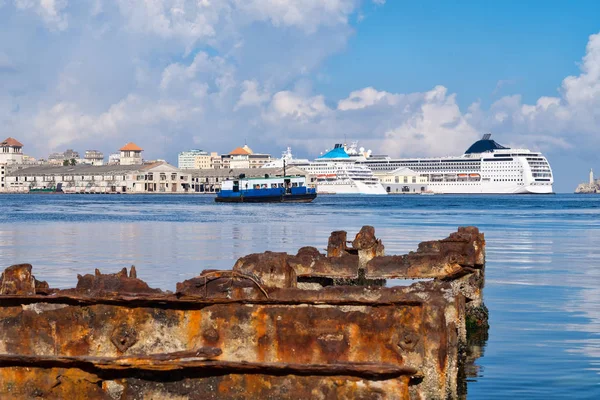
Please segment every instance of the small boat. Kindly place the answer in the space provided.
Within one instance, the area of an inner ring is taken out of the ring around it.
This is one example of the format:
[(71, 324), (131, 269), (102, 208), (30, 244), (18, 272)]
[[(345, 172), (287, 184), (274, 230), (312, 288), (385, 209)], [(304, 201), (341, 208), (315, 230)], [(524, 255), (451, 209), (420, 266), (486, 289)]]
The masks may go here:
[(436, 194), (432, 191), (425, 191), (418, 193), (421, 195), (428, 195), (430, 196)]
[(55, 187), (50, 187), (48, 188), (31, 188), (29, 189), (29, 193), (61, 193), (57, 191)]
[(222, 183), (221, 190), (215, 199), (216, 202), (244, 203), (281, 202), (292, 202), (307, 203), (312, 201), (317, 197), (316, 189), (306, 187), (306, 178), (303, 176), (294, 176), (270, 177), (266, 174), (264, 178), (247, 178), (242, 173), (239, 178), (227, 180)]

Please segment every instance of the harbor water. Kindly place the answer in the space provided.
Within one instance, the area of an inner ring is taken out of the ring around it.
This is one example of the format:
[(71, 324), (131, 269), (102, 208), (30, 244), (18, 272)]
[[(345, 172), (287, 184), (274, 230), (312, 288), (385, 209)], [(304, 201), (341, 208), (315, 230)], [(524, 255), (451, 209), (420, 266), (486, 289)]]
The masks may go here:
[(230, 269), (238, 257), (267, 250), (293, 252), (304, 245), (325, 249), (330, 231), (347, 230), (351, 238), (363, 225), (373, 225), (388, 254), (397, 254), (415, 250), (419, 242), (444, 238), (459, 226), (474, 225), (484, 232), (487, 244), (485, 301), (490, 313), (490, 329), (487, 338), (482, 338), (470, 348), (478, 357), (468, 369), (465, 380), (468, 399), (600, 399), (600, 196), (589, 195), (507, 196), (320, 196), (311, 204), (215, 204), (212, 196), (126, 195), (39, 195), (0, 195), (0, 264), (2, 268), (18, 263), (32, 263), (36, 278), (48, 281), (51, 287), (75, 287), (77, 274), (93, 273), (96, 267), (106, 274), (136, 264), (139, 277), (155, 287), (174, 291), (176, 283), (197, 275), (205, 268)]

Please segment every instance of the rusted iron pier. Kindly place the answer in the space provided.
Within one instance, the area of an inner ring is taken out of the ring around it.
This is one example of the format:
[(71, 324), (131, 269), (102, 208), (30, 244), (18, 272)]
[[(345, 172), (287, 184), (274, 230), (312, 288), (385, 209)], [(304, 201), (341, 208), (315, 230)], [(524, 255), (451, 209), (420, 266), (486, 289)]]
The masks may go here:
[[(442, 399), (459, 397), (457, 380), (464, 355), (467, 325), (487, 325), (482, 296), (485, 259), (485, 236), (473, 227), (460, 228), (446, 239), (421, 243), (416, 251), (402, 256), (385, 256), (383, 243), (375, 237), (374, 228), (365, 225), (350, 243), (344, 231), (332, 232), (325, 255), (312, 247), (302, 247), (296, 255), (271, 252), (249, 255), (238, 260), (231, 271), (205, 270), (197, 277), (177, 284), (176, 293), (153, 289), (137, 277), (135, 267), (116, 273), (79, 276), (76, 289), (57, 290), (34, 278), (29, 263), (7, 267), (0, 279), (0, 398), (91, 399), (313, 399)], [(384, 287), (387, 279), (428, 278), (408, 286)]]

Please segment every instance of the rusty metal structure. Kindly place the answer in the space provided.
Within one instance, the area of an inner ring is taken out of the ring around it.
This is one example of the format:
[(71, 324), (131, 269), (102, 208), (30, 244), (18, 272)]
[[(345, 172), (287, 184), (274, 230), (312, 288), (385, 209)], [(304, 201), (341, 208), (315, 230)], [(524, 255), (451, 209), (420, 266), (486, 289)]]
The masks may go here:
[[(485, 259), (485, 236), (473, 227), (463, 227), (443, 240), (420, 243), (416, 252), (400, 256), (385, 256), (383, 245), (371, 227), (365, 225), (350, 243), (344, 231), (331, 233), (326, 255), (311, 247), (303, 247), (294, 255), (271, 252), (249, 255), (238, 260), (231, 271), (206, 270), (194, 278), (177, 284), (175, 293), (151, 288), (136, 276), (135, 267), (115, 273), (79, 276), (75, 289), (57, 290), (33, 277), (31, 264), (8, 266), (0, 278), (0, 398), (97, 399), (309, 399), (431, 399), (458, 398), (457, 383), (470, 317), (475, 325), (486, 325), (482, 294)], [(385, 287), (386, 279), (427, 278), (407, 286)]]

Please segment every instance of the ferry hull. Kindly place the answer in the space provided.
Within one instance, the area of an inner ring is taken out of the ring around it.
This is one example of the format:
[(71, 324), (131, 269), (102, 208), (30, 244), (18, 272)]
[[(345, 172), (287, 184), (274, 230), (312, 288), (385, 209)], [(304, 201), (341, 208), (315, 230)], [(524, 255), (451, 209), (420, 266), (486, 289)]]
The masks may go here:
[(316, 198), (317, 194), (315, 193), (311, 193), (309, 194), (288, 195), (270, 196), (250, 196), (228, 197), (216, 197), (214, 202), (231, 203), (307, 203), (311, 202)]

